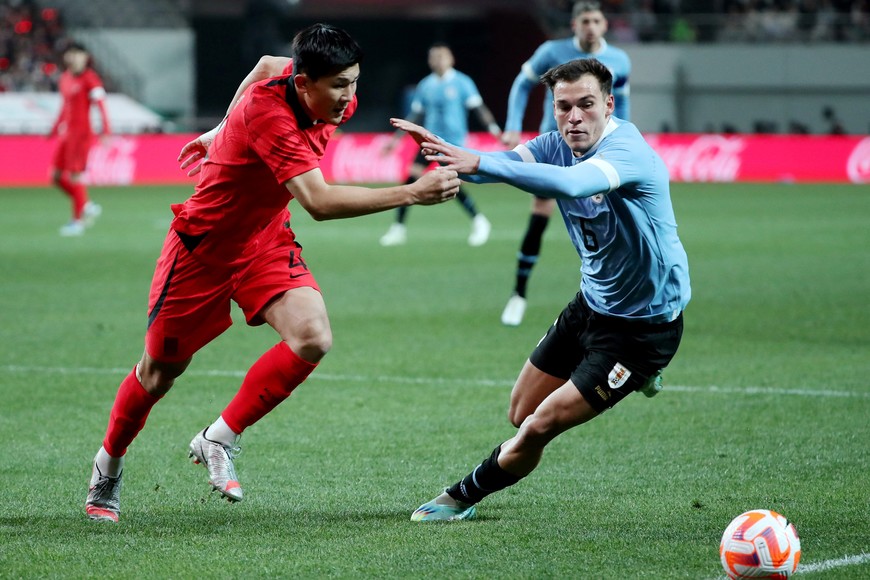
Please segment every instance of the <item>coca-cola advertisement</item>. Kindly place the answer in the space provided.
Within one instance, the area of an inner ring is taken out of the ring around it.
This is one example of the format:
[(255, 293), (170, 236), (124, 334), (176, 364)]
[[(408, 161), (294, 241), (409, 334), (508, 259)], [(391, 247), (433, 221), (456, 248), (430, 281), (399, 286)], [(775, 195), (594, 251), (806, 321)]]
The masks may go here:
[[(697, 134), (647, 134), (646, 139), (664, 160), (673, 182), (870, 183), (870, 136), (744, 135)], [(188, 134), (168, 135), (118, 135), (99, 140), (91, 151), (85, 176), (87, 182), (94, 185), (192, 184), (196, 181), (178, 168), (177, 156), (182, 146), (195, 136)], [(391, 135), (386, 133), (341, 133), (334, 136), (321, 163), (322, 172), (327, 180), (342, 183), (396, 183), (406, 180), (409, 165), (417, 152), (416, 144), (408, 137), (390, 152), (384, 151)], [(0, 186), (27, 186), (48, 185), (54, 141), (40, 136), (0, 136)], [(499, 141), (487, 133), (472, 133), (466, 146), (483, 151), (495, 151), (503, 149)]]

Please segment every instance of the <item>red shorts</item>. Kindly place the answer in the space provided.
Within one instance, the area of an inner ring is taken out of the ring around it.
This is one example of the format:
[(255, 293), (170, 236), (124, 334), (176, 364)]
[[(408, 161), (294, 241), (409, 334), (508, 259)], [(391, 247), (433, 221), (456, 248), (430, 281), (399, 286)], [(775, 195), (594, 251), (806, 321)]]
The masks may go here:
[(54, 153), (52, 167), (59, 170), (74, 173), (80, 173), (85, 170), (90, 149), (94, 141), (93, 135), (65, 135), (60, 138)]
[(292, 230), (283, 226), (279, 233), (261, 247), (257, 254), (249, 261), (234, 267), (207, 265), (196, 259), (184, 245), (175, 230), (170, 229), (158, 260), (149, 295), (148, 324), (145, 341), (148, 354), (154, 359), (164, 362), (179, 362), (187, 359), (231, 326), (230, 301), (235, 301), (243, 311), (248, 324), (253, 326), (265, 323), (259, 314), (273, 300), (288, 290), (301, 287), (310, 287), (320, 291), (317, 283), (301, 256), (302, 248), (295, 240)]

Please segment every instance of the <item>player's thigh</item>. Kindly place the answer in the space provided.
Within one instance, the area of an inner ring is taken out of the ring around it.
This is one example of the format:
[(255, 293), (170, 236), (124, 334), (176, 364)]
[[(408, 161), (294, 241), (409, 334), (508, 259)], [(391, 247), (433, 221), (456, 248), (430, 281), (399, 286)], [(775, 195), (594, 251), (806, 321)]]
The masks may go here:
[(596, 315), (585, 338), (590, 352), (571, 375), (571, 379), (593, 407), (600, 411), (613, 407), (631, 393), (642, 388), (649, 378), (666, 367), (674, 356), (681, 340), (683, 324), (682, 316), (673, 322), (661, 324), (651, 324)]
[(573, 382), (569, 380), (549, 395), (538, 407), (532, 417), (539, 423), (538, 429), (548, 437), (553, 437), (573, 427), (583, 423), (593, 418), (599, 414), (590, 404)]
[(310, 287), (298, 287), (286, 291), (279, 297), (271, 302), (262, 312), (263, 319), (278, 332), (282, 339), (289, 344), (294, 351), (305, 345), (319, 344), (326, 351), (331, 345), (332, 335), (325, 303), (320, 292)]
[(533, 195), (531, 212), (534, 214), (550, 217), (553, 213), (556, 203), (554, 199), (543, 198)]
[(233, 298), (243, 310), (249, 325), (258, 325), (267, 321), (292, 348), (295, 341), (331, 342), (331, 334), (325, 304), (317, 283), (302, 255), (302, 246), (296, 242), (291, 230), (285, 228), (277, 233), (272, 241), (246, 270), (234, 292)]
[(203, 264), (191, 256), (174, 231), (170, 230), (165, 241), (163, 251), (157, 262), (149, 295), (148, 320), (146, 335), (146, 351), (153, 359), (166, 363), (177, 363), (187, 359), (227, 329), (232, 323), (230, 315), (230, 299), (232, 292), (232, 270)]
[(524, 365), (513, 387), (510, 398), (509, 419), (513, 425), (519, 426), (527, 416), (533, 413), (544, 400), (565, 383), (565, 378), (552, 375), (543, 371), (527, 360)]

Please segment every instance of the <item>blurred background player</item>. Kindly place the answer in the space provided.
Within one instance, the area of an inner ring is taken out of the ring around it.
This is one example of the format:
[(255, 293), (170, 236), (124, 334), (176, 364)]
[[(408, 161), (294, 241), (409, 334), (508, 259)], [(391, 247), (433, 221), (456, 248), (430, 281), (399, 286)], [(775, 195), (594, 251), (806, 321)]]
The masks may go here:
[(49, 135), (60, 137), (52, 161), (51, 176), (52, 182), (70, 197), (72, 204), (72, 219), (59, 229), (62, 236), (80, 236), (102, 212), (101, 206), (89, 200), (87, 189), (81, 179), (94, 138), (90, 117), (91, 105), (97, 105), (101, 118), (101, 136), (111, 133), (106, 105), (106, 92), (99, 76), (90, 65), (90, 54), (81, 44), (71, 43), (62, 54), (65, 67), (59, 82), (59, 89), (62, 99), (61, 109)]
[[(482, 124), (493, 136), (500, 137), (501, 131), (489, 109), (485, 105), (474, 81), (467, 75), (454, 69), (454, 57), (450, 47), (443, 43), (434, 43), (428, 51), (428, 63), (432, 72), (417, 84), (408, 119), (418, 123), (422, 118), (426, 126), (448, 142), (463, 146), (468, 132), (468, 111), (474, 111)], [(461, 186), (457, 198), (472, 220), (472, 226), (468, 241), (470, 246), (481, 246), (488, 240), (492, 225), (483, 214), (478, 211), (473, 200)], [(404, 206), (397, 209), (395, 222), (380, 239), (380, 244), (384, 246), (403, 245), (407, 239), (406, 221), (409, 208)], [(429, 164), (419, 152), (411, 166), (406, 184), (412, 183), (422, 175)], [(391, 152), (405, 133), (396, 132), (385, 148), (384, 154)]]
[[(578, 58), (596, 58), (609, 69), (613, 77), (613, 94), (615, 101), (615, 117), (630, 121), (629, 93), (630, 59), (624, 51), (608, 44), (604, 37), (609, 26), (598, 2), (581, 1), (575, 3), (572, 10), (571, 27), (574, 33), (572, 37), (544, 42), (522, 66), (521, 71), (513, 82), (509, 96), (507, 118), (502, 141), (510, 149), (518, 145), (529, 94), (538, 84), (540, 76), (553, 67)], [(502, 324), (516, 326), (521, 323), (526, 309), (527, 282), (540, 253), (542, 239), (555, 205), (554, 200), (534, 197), (529, 222), (518, 253), (518, 261), (513, 292), (501, 316)], [(557, 129), (552, 109), (552, 93), (548, 89), (539, 131), (543, 134)]]

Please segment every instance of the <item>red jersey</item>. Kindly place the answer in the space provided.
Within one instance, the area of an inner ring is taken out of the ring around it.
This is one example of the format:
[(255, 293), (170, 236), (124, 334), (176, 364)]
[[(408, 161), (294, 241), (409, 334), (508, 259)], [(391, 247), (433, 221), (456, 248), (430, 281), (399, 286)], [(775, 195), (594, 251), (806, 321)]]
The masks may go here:
[(106, 96), (100, 77), (93, 69), (87, 68), (80, 75), (75, 75), (69, 71), (62, 73), (59, 83), (59, 90), (62, 97), (62, 107), (56, 124), (61, 135), (88, 136), (93, 135), (90, 118), (90, 108), (92, 102), (101, 100)]
[[(267, 239), (291, 219), (287, 206), (293, 197), (284, 184), (290, 179), (318, 167), (329, 140), (338, 127), (327, 123), (313, 123), (305, 113), (297, 97), (290, 74), (255, 83), (247, 89), (229, 115), (208, 151), (195, 192), (186, 202), (171, 206), (176, 217), (170, 226), (179, 233), (189, 250), (203, 262), (232, 265), (241, 264), (257, 254), (261, 239)], [(343, 116), (342, 123), (346, 122), (357, 109), (357, 100), (355, 96)]]

